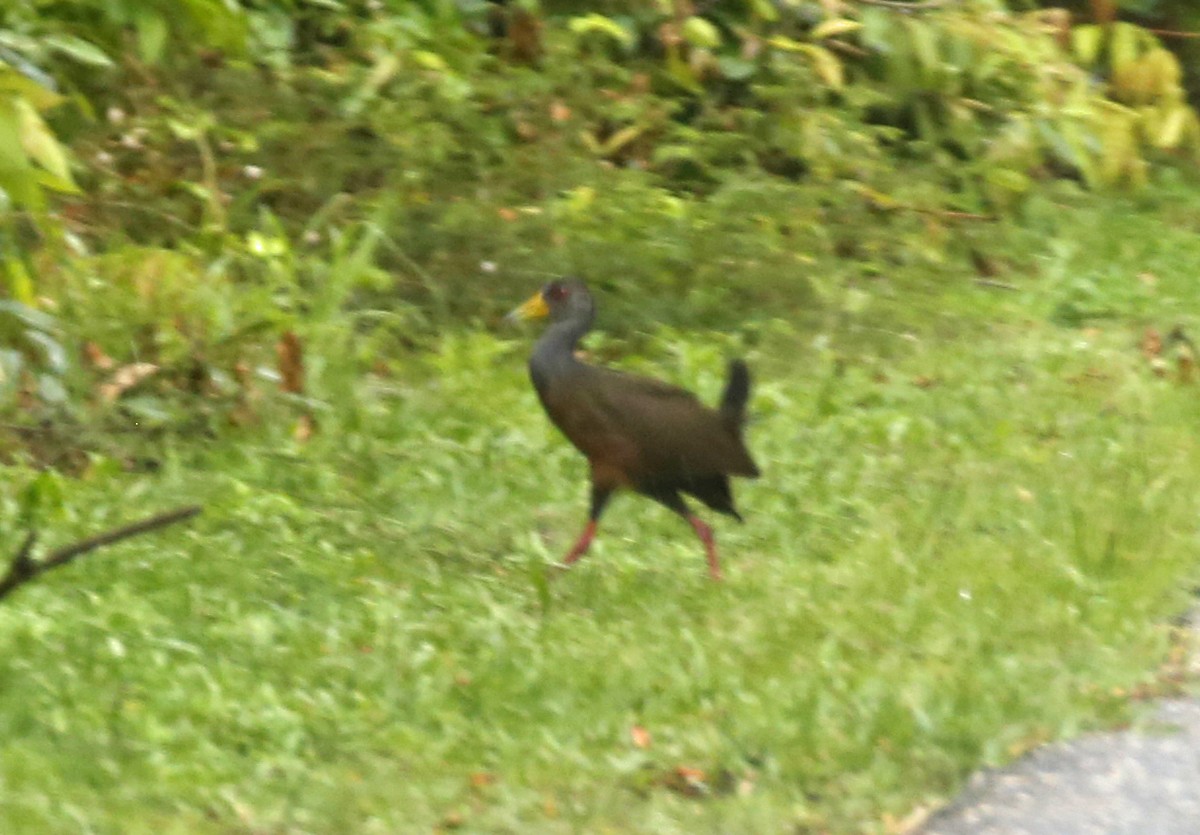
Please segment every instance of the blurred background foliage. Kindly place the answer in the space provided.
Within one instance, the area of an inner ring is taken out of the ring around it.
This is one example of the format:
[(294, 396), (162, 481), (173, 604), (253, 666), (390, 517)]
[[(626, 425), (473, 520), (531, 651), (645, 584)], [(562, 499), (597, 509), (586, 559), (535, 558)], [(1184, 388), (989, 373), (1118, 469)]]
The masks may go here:
[(571, 2), (564, 0), (13, 0), (0, 11), (0, 407), (23, 427), (100, 417), (115, 425), (211, 432), (249, 419), (281, 376), (281, 334), (303, 345), (318, 392), (330, 393), (343, 373), (388, 373), (392, 358), (424, 346), (445, 327), (491, 319), (551, 273), (584, 272), (610, 295), (617, 332), (633, 333), (650, 321), (722, 327), (758, 310), (803, 313), (830, 304), (832, 288), (937, 283), (969, 268), (989, 275), (999, 268), (987, 245), (998, 236), (1038, 236), (1052, 215), (1046, 198), (1086, 190), (1139, 188), (1157, 166), (1200, 157), (1195, 39), (1200, 13), (1186, 0), (1093, 0), (1053, 6), (1017, 0), (904, 3), (822, 0)]

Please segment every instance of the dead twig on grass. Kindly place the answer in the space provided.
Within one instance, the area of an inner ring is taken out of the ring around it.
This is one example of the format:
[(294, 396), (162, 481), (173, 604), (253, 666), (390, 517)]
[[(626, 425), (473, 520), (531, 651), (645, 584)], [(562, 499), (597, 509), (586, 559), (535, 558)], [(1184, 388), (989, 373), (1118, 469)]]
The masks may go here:
[(30, 531), (11, 561), (8, 571), (0, 581), (0, 601), (21, 586), (48, 571), (67, 564), (82, 555), (107, 545), (183, 521), (199, 514), (203, 508), (199, 506), (185, 506), (92, 536), (52, 551), (43, 558), (35, 560), (31, 555), (37, 539), (37, 532)]

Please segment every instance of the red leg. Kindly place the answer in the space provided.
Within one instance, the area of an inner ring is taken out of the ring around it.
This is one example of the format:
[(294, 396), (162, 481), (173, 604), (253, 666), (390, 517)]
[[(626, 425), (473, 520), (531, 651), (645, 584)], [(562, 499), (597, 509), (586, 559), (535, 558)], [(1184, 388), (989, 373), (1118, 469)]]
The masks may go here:
[(577, 561), (587, 552), (597, 532), (598, 521), (613, 492), (611, 488), (598, 485), (593, 478), (589, 519), (581, 535), (564, 558), (562, 563), (563, 567), (568, 567)]
[(712, 529), (700, 519), (693, 515), (688, 515), (687, 519), (704, 545), (709, 569), (710, 577), (714, 580), (722, 580), (722, 574)]
[(586, 553), (592, 542), (596, 534), (597, 528), (597, 521), (590, 518), (579, 538), (564, 558), (563, 563), (564, 566), (569, 566), (577, 561)]

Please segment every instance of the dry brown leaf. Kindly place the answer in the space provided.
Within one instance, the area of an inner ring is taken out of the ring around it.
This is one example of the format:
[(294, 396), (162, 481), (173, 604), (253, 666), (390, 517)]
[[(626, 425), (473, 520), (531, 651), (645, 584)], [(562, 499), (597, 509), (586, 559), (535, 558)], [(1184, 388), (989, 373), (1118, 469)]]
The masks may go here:
[(826, 18), (834, 18), (840, 16), (843, 12), (842, 4), (841, 0), (820, 0), (820, 4)]
[(561, 123), (570, 119), (572, 112), (570, 108), (565, 104), (556, 100), (550, 107), (550, 117), (553, 122), (557, 123)]
[(1117, 12), (1117, 8), (1115, 0), (1091, 0), (1091, 4), (1094, 22), (1101, 25), (1110, 23), (1115, 19)]
[(238, 360), (233, 367), (233, 375), (239, 386), (240, 390), (240, 396), (248, 402), (253, 402), (259, 398), (259, 392), (257, 387), (254, 382), (252, 370), (249, 364), (243, 360)]
[(646, 749), (650, 747), (652, 740), (651, 735), (647, 729), (639, 725), (635, 725), (630, 728), (631, 740), (635, 746), (642, 749)]
[(256, 422), (258, 418), (256, 406), (261, 394), (254, 382), (250, 365), (244, 361), (237, 361), (233, 368), (233, 376), (239, 385), (235, 407), (229, 412), (229, 421), (236, 426), (243, 426), (250, 425)]
[(86, 341), (83, 347), (83, 352), (85, 360), (90, 366), (98, 370), (105, 371), (112, 369), (116, 362), (102, 350), (98, 344), (92, 341)]
[(1192, 383), (1196, 372), (1196, 345), (1180, 325), (1176, 325), (1166, 337), (1163, 343), (1163, 350), (1175, 356), (1175, 370), (1177, 383)]
[(508, 207), (502, 207), (497, 210), (497, 213), (501, 219), (510, 222), (516, 221), (519, 215), (515, 209)]
[[(1006, 748), (1007, 754), (1012, 758), (1016, 758), (1046, 743), (1051, 737), (1045, 729), (1034, 729), (1021, 738), (1010, 743)], [(1113, 695), (1125, 695), (1122, 693)]]
[(1040, 18), (1045, 23), (1048, 30), (1054, 37), (1060, 48), (1066, 50), (1070, 49), (1071, 27), (1072, 20), (1070, 11), (1062, 8), (1052, 8), (1041, 11)]
[(540, 56), (542, 52), (541, 33), (542, 23), (532, 12), (519, 8), (512, 8), (508, 28), (508, 37), (511, 55), (517, 60), (533, 64)]
[(1196, 362), (1194, 354), (1190, 350), (1184, 349), (1177, 352), (1177, 378), (1179, 383), (1190, 383), (1194, 382), (1196, 375)]
[(106, 383), (99, 386), (98, 391), (102, 400), (109, 403), (113, 402), (127, 391), (154, 374), (159, 370), (159, 366), (152, 363), (134, 363), (122, 367), (116, 370)]
[(763, 39), (751, 33), (747, 33), (742, 37), (741, 54), (741, 59), (748, 61), (752, 61), (756, 60), (763, 50)]
[(902, 817), (898, 817), (885, 813), (882, 818), (885, 832), (889, 835), (912, 835), (920, 830), (932, 815), (933, 809), (928, 806), (918, 806)]
[(665, 775), (662, 782), (665, 787), (680, 794), (690, 797), (697, 797), (708, 794), (709, 789), (705, 772), (700, 769), (684, 766), (677, 766)]
[(976, 271), (980, 276), (987, 277), (995, 277), (1000, 271), (997, 261), (988, 255), (973, 248), (969, 251), (969, 256)]
[(1163, 341), (1160, 333), (1154, 327), (1148, 327), (1144, 333), (1140, 344), (1140, 348), (1143, 355), (1147, 360), (1152, 360), (1162, 355)]
[(279, 372), (281, 377), (281, 389), (285, 392), (296, 394), (304, 394), (304, 377), (303, 350), (301, 342), (294, 332), (288, 331), (283, 334), (276, 347)]
[(258, 420), (258, 415), (253, 409), (244, 404), (238, 404), (229, 411), (227, 419), (231, 426), (241, 427), (250, 426), (256, 424)]
[(293, 432), (293, 436), (295, 440), (301, 443), (307, 442), (315, 434), (317, 427), (315, 419), (310, 414), (303, 414), (298, 421)]
[(470, 782), (472, 787), (478, 789), (486, 787), (495, 783), (497, 779), (494, 774), (487, 772), (475, 772), (470, 775)]
[(659, 39), (663, 46), (669, 49), (676, 47), (683, 42), (683, 38), (679, 31), (679, 27), (673, 22), (664, 22), (659, 26), (658, 33)]

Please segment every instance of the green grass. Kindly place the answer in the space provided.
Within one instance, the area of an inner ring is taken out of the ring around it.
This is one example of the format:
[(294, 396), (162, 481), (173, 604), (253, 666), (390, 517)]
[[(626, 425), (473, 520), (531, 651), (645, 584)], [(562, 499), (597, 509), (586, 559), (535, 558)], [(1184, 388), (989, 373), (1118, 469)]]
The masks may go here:
[[(523, 371), (531, 333), (448, 332), (436, 353), (398, 361), (391, 375), (316, 391), (332, 403), (313, 441), (297, 445), (282, 422), (221, 442), (171, 441), (159, 473), (137, 476), (100, 460), (78, 480), (42, 476), (40, 513), (50, 545), (183, 501), (207, 503), (200, 520), (97, 553), (26, 588), (0, 608), (0, 813), (3, 832), (418, 832), (456, 825), (465, 832), (883, 832), (885, 821), (950, 796), (975, 766), (1005, 761), (1037, 742), (1129, 720), (1129, 689), (1151, 682), (1171, 643), (1169, 619), (1187, 606), (1187, 588), (1200, 577), (1198, 389), (1154, 376), (1136, 348), (1143, 326), (1195, 322), (1200, 204), (1185, 195), (1150, 203), (1094, 201), (1064, 221), (1065, 241), (1025, 255), (1031, 271), (1003, 276), (1015, 292), (961, 283), (932, 288), (827, 289), (809, 321), (788, 323), (764, 314), (736, 334), (669, 331), (642, 338), (639, 357), (602, 338), (598, 352), (717, 397), (725, 355), (746, 352), (757, 376), (750, 441), (765, 477), (737, 487), (747, 525), (717, 522), (728, 582), (711, 584), (693, 534), (661, 508), (631, 496), (614, 502), (593, 551), (572, 573), (545, 578), (583, 521), (585, 467), (543, 418)], [(0, 523), (12, 548), (33, 472), (9, 466), (0, 485)], [(678, 767), (702, 770), (707, 782), (697, 798), (679, 790)], [(634, 745), (633, 726), (649, 731), (649, 747)], [(1096, 313), (1085, 329), (1062, 324)]]

